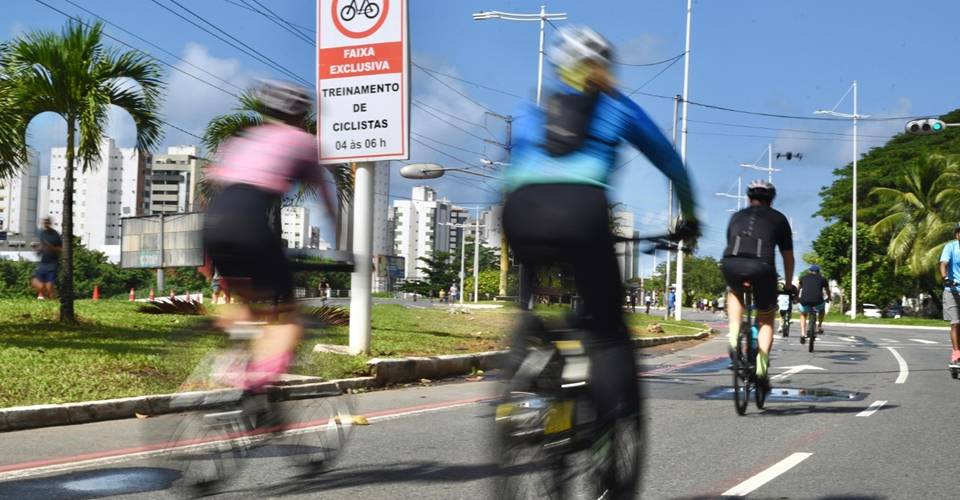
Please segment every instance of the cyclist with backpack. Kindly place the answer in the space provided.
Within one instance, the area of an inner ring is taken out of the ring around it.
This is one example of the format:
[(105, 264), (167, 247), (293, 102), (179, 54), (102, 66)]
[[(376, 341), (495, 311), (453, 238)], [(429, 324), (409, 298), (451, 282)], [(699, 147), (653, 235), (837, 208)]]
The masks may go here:
[[(639, 436), (640, 400), (635, 358), (630, 334), (623, 316), (624, 292), (609, 222), (609, 204), (606, 191), (617, 164), (617, 152), (623, 143), (631, 144), (645, 154), (654, 166), (673, 181), (686, 222), (676, 236), (693, 240), (698, 236), (696, 210), (690, 179), (672, 144), (636, 103), (616, 88), (611, 70), (613, 51), (609, 41), (587, 27), (571, 27), (560, 30), (557, 43), (547, 53), (561, 83), (547, 95), (544, 109), (528, 105), (514, 122), (514, 153), (512, 165), (506, 171), (507, 192), (503, 214), (503, 224), (508, 240), (523, 266), (525, 276), (534, 276), (533, 268), (559, 262), (573, 269), (578, 294), (583, 298), (583, 310), (590, 336), (585, 348), (590, 358), (590, 390), (597, 405), (599, 427), (606, 429), (598, 439), (607, 440), (612, 456), (625, 453), (611, 436), (615, 428), (631, 428)], [(634, 469), (622, 483), (608, 484), (607, 498), (634, 498), (638, 477)], [(520, 336), (537, 325), (529, 312), (521, 323)], [(515, 341), (513, 360), (523, 357), (523, 345)], [(529, 304), (529, 283), (521, 292), (522, 303)], [(634, 456), (634, 466), (638, 466), (639, 456)]]
[[(758, 387), (765, 393), (769, 390), (768, 370), (770, 353), (773, 345), (774, 313), (777, 308), (777, 272), (775, 264), (775, 249), (778, 247), (783, 259), (785, 290), (793, 291), (794, 260), (792, 234), (789, 222), (785, 216), (771, 206), (777, 192), (772, 183), (761, 180), (750, 182), (747, 193), (750, 206), (732, 215), (727, 231), (727, 245), (721, 263), (721, 268), (728, 286), (728, 296), (727, 301), (731, 359), (735, 359), (739, 329), (745, 307), (756, 307), (759, 327), (756, 373)], [(744, 304), (745, 286), (749, 282), (755, 304)]]

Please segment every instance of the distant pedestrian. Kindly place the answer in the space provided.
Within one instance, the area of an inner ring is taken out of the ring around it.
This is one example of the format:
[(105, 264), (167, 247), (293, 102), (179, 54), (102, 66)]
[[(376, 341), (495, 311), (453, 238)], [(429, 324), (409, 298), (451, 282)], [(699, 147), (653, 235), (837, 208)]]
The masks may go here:
[(220, 276), (219, 272), (215, 267), (213, 277), (211, 278), (212, 298), (212, 304), (219, 304), (221, 292), (222, 277)]
[(40, 261), (32, 280), (32, 286), (36, 291), (38, 300), (53, 299), (55, 295), (55, 285), (57, 276), (59, 255), (62, 251), (62, 239), (59, 233), (52, 228), (51, 219), (44, 216), (39, 236), (39, 242), (34, 244), (35, 249), (40, 257)]
[(452, 284), (449, 291), (450, 299), (451, 301), (455, 301), (459, 300), (459, 294), (460, 292), (456, 284)]
[(651, 293), (647, 293), (645, 297), (645, 314), (649, 315), (652, 303), (652, 298), (650, 294)]
[(668, 315), (672, 315), (675, 309), (676, 305), (676, 294), (675, 290), (671, 287), (668, 297), (668, 305), (667, 303), (668, 311)]
[(638, 292), (634, 291), (630, 293), (629, 297), (629, 301), (631, 308), (632, 312), (634, 313), (636, 312), (637, 298), (637, 293)]
[(447, 301), (447, 297), (446, 292), (444, 289), (440, 289), (439, 294), (439, 298), (441, 303), (446, 303)]

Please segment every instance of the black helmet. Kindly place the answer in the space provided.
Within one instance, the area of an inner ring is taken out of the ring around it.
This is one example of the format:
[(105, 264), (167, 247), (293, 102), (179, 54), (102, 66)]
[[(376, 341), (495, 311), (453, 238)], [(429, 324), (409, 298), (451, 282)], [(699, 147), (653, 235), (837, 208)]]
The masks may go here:
[(299, 120), (305, 117), (312, 109), (313, 101), (310, 91), (304, 87), (289, 82), (273, 80), (264, 80), (254, 89), (253, 94), (262, 106), (265, 115), (282, 120)]
[(748, 186), (747, 194), (748, 198), (764, 201), (771, 203), (776, 197), (776, 187), (771, 183), (762, 179), (758, 179), (751, 182)]

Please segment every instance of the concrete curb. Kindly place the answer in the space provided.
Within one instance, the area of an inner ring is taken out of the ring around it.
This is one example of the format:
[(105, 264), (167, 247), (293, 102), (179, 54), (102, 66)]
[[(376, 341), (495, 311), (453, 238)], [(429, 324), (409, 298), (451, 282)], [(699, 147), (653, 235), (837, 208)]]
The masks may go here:
[[(142, 396), (95, 401), (0, 408), (0, 432), (130, 418), (139, 414), (152, 416), (197, 409), (237, 397), (237, 389), (218, 390)], [(288, 381), (275, 387), (286, 401), (339, 395), (350, 389), (381, 387), (425, 379), (434, 380), (469, 374), (477, 370), (489, 370), (497, 368), (506, 357), (508, 351), (492, 351), (473, 354), (381, 359), (377, 358), (368, 361), (368, 372), (372, 376), (317, 382), (310, 376), (298, 381)], [(651, 347), (681, 341), (707, 338), (713, 332), (709, 329), (692, 336), (671, 336), (633, 339), (635, 348)]]
[(943, 327), (911, 325), (888, 325), (882, 324), (860, 323), (824, 322), (822, 326), (829, 327), (865, 328), (882, 329), (915, 330), (932, 331), (949, 332), (950, 325), (945, 323)]

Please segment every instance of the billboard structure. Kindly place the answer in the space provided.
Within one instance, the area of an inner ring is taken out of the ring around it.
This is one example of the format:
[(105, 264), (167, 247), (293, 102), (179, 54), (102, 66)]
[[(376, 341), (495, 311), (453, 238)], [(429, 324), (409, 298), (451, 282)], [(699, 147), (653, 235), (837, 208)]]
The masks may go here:
[(204, 256), (202, 240), (203, 213), (199, 212), (164, 215), (152, 215), (123, 218), (121, 238), (121, 268), (146, 268), (199, 267), (204, 264)]

